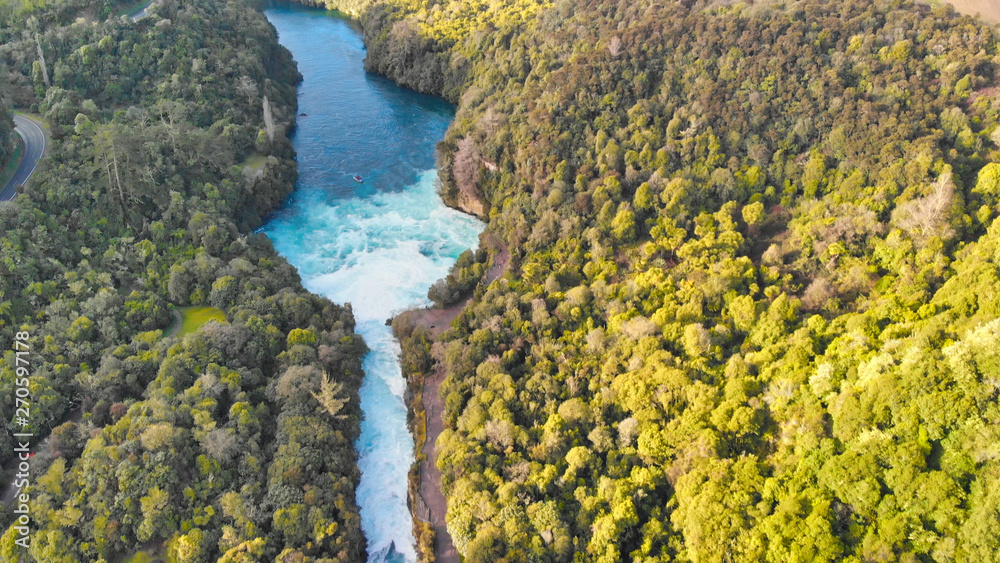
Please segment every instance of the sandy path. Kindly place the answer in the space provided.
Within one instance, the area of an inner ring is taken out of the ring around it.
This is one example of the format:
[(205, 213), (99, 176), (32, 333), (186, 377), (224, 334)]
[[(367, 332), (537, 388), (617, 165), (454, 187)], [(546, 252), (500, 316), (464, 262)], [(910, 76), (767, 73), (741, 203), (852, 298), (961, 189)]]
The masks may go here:
[[(429, 330), (435, 339), (448, 328), (452, 322), (470, 302), (471, 297), (447, 308), (435, 308), (415, 309), (402, 313), (402, 316), (408, 316), (415, 326), (420, 326)], [(494, 259), (494, 263), (487, 272), (485, 278), (486, 285), (493, 283), (505, 273), (509, 265), (511, 256), (508, 248), (501, 243), (492, 242), (499, 250)]]
[(437, 457), (436, 440), (443, 430), (443, 401), (440, 396), (440, 387), (445, 376), (443, 368), (436, 367), (433, 374), (424, 380), (423, 399), (426, 421), (426, 439), (421, 452), (426, 456), (421, 465), (421, 474), (419, 490), (419, 496), (427, 512), (425, 517), (435, 531), (435, 560), (439, 563), (460, 563), (460, 558), (448, 531), (445, 517), (447, 506), (446, 500), (441, 491), (441, 473), (436, 465)]
[[(446, 517), (447, 502), (441, 491), (441, 471), (436, 467), (437, 455), (436, 442), (443, 429), (444, 400), (440, 393), (440, 388), (445, 376), (440, 359), (435, 356), (435, 367), (433, 373), (423, 379), (422, 400), (425, 413), (426, 439), (421, 450), (425, 457), (420, 466), (420, 482), (418, 490), (419, 501), (418, 516), (430, 523), (435, 532), (435, 560), (439, 563), (460, 563), (460, 557), (447, 530)], [(452, 322), (470, 302), (471, 298), (444, 309), (432, 308), (409, 311), (403, 314), (409, 316), (415, 325), (427, 328), (435, 339), (450, 326)], [(511, 256), (508, 248), (494, 239), (488, 239), (488, 243), (499, 249), (485, 277), (485, 283), (489, 285), (501, 277), (509, 266)]]

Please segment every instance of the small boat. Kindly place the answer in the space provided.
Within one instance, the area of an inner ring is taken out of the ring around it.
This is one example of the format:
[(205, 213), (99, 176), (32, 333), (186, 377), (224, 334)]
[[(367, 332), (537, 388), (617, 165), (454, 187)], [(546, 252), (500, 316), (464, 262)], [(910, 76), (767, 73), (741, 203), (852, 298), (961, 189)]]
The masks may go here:
[(361, 183), (365, 182), (364, 181), (363, 177), (360, 175), (356, 175), (352, 177), (356, 182)]
[(304, 117), (308, 115), (304, 112), (299, 114), (300, 117)]

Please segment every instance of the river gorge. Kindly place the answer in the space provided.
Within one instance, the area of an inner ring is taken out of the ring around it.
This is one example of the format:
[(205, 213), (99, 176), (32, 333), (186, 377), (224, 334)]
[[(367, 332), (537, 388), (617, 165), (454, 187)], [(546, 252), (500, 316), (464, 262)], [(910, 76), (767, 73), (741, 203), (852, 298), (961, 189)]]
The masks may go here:
[[(476, 246), (482, 222), (445, 206), (435, 190), (434, 149), (453, 118), (453, 107), (443, 100), (407, 90), (364, 70), (365, 48), (356, 24), (329, 11), (282, 5), (265, 12), (278, 31), (280, 42), (291, 51), (304, 78), (299, 90), (299, 115), (293, 141), (298, 156), (299, 178), (293, 194), (261, 229), (272, 241), (277, 251), (298, 269), (305, 287), (338, 303), (351, 303), (359, 331), (371, 350), (364, 361), (365, 379), (360, 394), (364, 419), (357, 447), (362, 478), (356, 493), (371, 562), (416, 560), (407, 501), (407, 473), (414, 459), (413, 441), (406, 424), (405, 383), (399, 364), (399, 346), (385, 320), (404, 309), (429, 304), (425, 294), (433, 282), (446, 275), (460, 252)], [(363, 183), (353, 180), (361, 174)]]

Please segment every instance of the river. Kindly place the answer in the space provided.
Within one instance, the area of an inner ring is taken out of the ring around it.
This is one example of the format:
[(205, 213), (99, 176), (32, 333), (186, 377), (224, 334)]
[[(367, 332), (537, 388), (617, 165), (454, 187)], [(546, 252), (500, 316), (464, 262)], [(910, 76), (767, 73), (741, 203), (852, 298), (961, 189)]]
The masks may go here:
[[(398, 311), (428, 304), (425, 293), (433, 282), (446, 275), (461, 251), (475, 247), (482, 224), (478, 220), (444, 206), (435, 190), (434, 150), (454, 116), (453, 107), (443, 100), (401, 88), (385, 78), (364, 72), (365, 47), (355, 24), (332, 13), (303, 7), (282, 5), (264, 12), (278, 31), (280, 42), (291, 51), (304, 78), (299, 90), (299, 116), (293, 142), (298, 155), (299, 179), (291, 198), (262, 228), (280, 254), (297, 267), (306, 287), (339, 303), (350, 302), (357, 320), (357, 329), (371, 350), (364, 360), (365, 378), (359, 395), (365, 416), (357, 446), (362, 477), (356, 493), (371, 562), (416, 560), (411, 516), (406, 505), (408, 471), (414, 459), (413, 442), (406, 425), (405, 382), (399, 366), (399, 346), (384, 321)], [(351, 179), (361, 173), (364, 184)]]

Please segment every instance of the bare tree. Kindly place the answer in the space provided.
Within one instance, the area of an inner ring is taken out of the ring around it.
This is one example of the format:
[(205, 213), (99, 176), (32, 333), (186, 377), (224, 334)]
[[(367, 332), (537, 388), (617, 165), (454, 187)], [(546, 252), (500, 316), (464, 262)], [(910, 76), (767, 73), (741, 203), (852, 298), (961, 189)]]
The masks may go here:
[(922, 243), (935, 236), (945, 240), (953, 236), (954, 232), (949, 223), (949, 211), (953, 204), (954, 200), (955, 187), (950, 172), (946, 172), (939, 177), (932, 187), (929, 195), (911, 200), (898, 206), (892, 214), (892, 222), (908, 233), (915, 241)]
[(207, 453), (214, 458), (224, 463), (230, 463), (239, 453), (239, 443), (232, 428), (217, 428), (208, 432), (202, 441), (202, 445)]
[(138, 232), (130, 219), (130, 206), (139, 200), (130, 188), (130, 182), (123, 180), (124, 158), (127, 158), (119, 139), (121, 132), (114, 123), (100, 128), (97, 133), (94, 144), (97, 157), (105, 171), (110, 192), (117, 196), (121, 209), (123, 220), (133, 232)]
[(609, 42), (608, 49), (610, 53), (613, 57), (617, 57), (621, 53), (622, 40), (617, 36), (613, 36)]
[(44, 83), (47, 89), (51, 86), (43, 50), (41, 45), (40, 38), (41, 24), (35, 16), (31, 16), (26, 20), (27, 30), (24, 32), (27, 39), (28, 33), (33, 34), (36, 45), (40, 69)]
[(273, 142), (275, 136), (276, 128), (272, 111), (271, 105), (267, 96), (265, 95), (263, 99), (263, 116), (265, 128), (269, 141)]
[(253, 106), (257, 98), (259, 92), (256, 84), (250, 76), (242, 75), (238, 80), (236, 88), (237, 92), (246, 97), (248, 101), (248, 105)]
[(319, 393), (313, 392), (311, 394), (324, 408), (333, 418), (342, 419), (347, 417), (339, 413), (349, 400), (341, 397), (343, 390), (343, 384), (330, 379), (329, 374), (324, 371)]
[(185, 109), (183, 105), (177, 102), (165, 100), (157, 103), (152, 110), (158, 114), (159, 121), (163, 124), (172, 148), (175, 152), (178, 151), (179, 142), (181, 133), (181, 126), (184, 122), (185, 118)]
[(42, 77), (46, 88), (50, 88), (51, 86), (44, 54), (40, 41), (40, 37), (38, 32), (34, 32), (35, 39)]
[(460, 192), (471, 198), (475, 199), (477, 195), (476, 183), (478, 179), (479, 166), (481, 161), (481, 156), (473, 140), (469, 137), (465, 137), (458, 142), (453, 164), (453, 174)]

